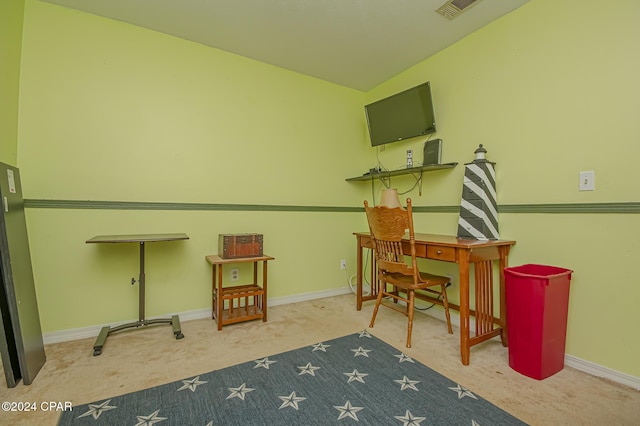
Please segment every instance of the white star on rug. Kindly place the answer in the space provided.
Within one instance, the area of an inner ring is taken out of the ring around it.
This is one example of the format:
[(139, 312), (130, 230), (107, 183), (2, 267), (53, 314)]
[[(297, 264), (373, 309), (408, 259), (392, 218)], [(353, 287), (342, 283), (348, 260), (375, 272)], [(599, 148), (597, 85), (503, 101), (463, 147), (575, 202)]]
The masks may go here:
[(403, 353), (399, 354), (401, 355), (393, 355), (398, 358), (400, 363), (405, 362), (409, 362), (414, 363), (413, 359), (405, 354)]
[(357, 349), (351, 349), (352, 352), (354, 352), (354, 357), (361, 356), (369, 357), (368, 356), (368, 352), (371, 352), (371, 350), (366, 350), (361, 347), (361, 346)]
[(199, 380), (200, 376), (196, 376), (195, 378), (188, 380), (182, 380), (183, 384), (184, 385), (177, 390), (179, 391), (187, 389), (192, 390), (190, 391), (195, 392), (197, 386), (207, 383), (208, 382)]
[(320, 369), (322, 367), (316, 367), (311, 365), (311, 363), (308, 363), (304, 366), (298, 366), (297, 368), (301, 370), (299, 374), (300, 375), (308, 374), (312, 376), (315, 376), (315, 371)]
[(293, 391), (290, 395), (286, 396), (279, 396), (279, 397), (283, 402), (279, 408), (280, 409), (288, 407), (291, 407), (298, 411), (298, 402), (300, 402), (306, 400), (306, 398), (304, 397), (297, 397), (295, 391)]
[(353, 381), (358, 381), (362, 383), (365, 383), (363, 379), (364, 377), (369, 375), (366, 373), (360, 373), (355, 369), (350, 373), (342, 373), (345, 375), (349, 377), (348, 382), (349, 384)]
[(116, 406), (107, 405), (111, 402), (111, 398), (99, 404), (89, 404), (89, 411), (79, 416), (78, 418), (87, 416), (91, 415), (94, 419), (98, 419), (101, 414), (106, 411), (117, 408)]
[(313, 348), (312, 352), (315, 351), (321, 351), (326, 352), (326, 348), (330, 347), (332, 345), (325, 345), (325, 344), (321, 342), (314, 345), (313, 344)]
[(263, 367), (261, 368), (269, 369), (269, 365), (278, 362), (276, 361), (272, 361), (267, 358), (269, 357), (265, 357), (265, 358), (257, 360), (255, 360), (253, 361), (257, 364), (253, 367), (254, 369), (256, 368)]
[(462, 399), (464, 396), (468, 396), (477, 399), (477, 397), (471, 392), (458, 384), (456, 387), (450, 387), (449, 389), (454, 391), (458, 393), (458, 399)]
[(245, 400), (245, 395), (249, 392), (255, 390), (254, 388), (250, 388), (246, 387), (246, 383), (243, 383), (242, 385), (236, 388), (228, 388), (228, 390), (232, 392), (229, 395), (226, 399), (230, 399), (236, 397), (241, 398), (239, 399)]
[(406, 389), (412, 389), (416, 391), (418, 391), (417, 386), (416, 388), (415, 384), (420, 383), (419, 381), (411, 380), (406, 376), (404, 376), (402, 380), (394, 380), (394, 382), (399, 383), (401, 386), (401, 391), (402, 391)]
[(367, 338), (371, 338), (371, 337), (370, 333), (366, 330), (362, 330), (359, 334), (360, 339), (361, 338), (365, 337)]
[(167, 418), (158, 416), (159, 410), (159, 409), (147, 416), (137, 416), (138, 423), (134, 426), (151, 426), (162, 421), (166, 420)]
[(393, 416), (397, 419), (403, 422), (403, 426), (418, 426), (422, 421), (426, 420), (426, 417), (415, 417), (411, 414), (409, 410), (406, 410), (406, 412), (404, 416)]
[(334, 408), (340, 411), (339, 415), (338, 420), (348, 417), (353, 419), (359, 421), (356, 413), (362, 410), (365, 407), (356, 407), (352, 406), (349, 400), (347, 400), (344, 406), (334, 406)]

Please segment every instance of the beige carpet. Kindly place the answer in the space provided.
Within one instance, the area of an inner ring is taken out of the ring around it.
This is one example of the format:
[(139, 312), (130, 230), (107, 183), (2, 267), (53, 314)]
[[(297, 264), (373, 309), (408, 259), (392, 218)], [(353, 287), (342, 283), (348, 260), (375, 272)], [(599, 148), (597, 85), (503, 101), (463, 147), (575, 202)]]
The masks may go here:
[[(356, 332), (368, 328), (373, 302), (367, 302), (361, 312), (356, 311), (354, 294), (269, 308), (269, 322), (253, 321), (227, 326), (218, 332), (214, 321), (207, 319), (181, 322), (185, 339), (175, 341), (169, 325), (156, 325), (143, 330), (124, 331), (109, 337), (101, 356), (92, 356), (93, 338), (55, 344), (46, 346), (47, 362), (32, 384), (9, 389), (3, 383), (0, 387), (0, 401), (35, 402), (38, 407), (36, 412), (0, 412), (0, 425), (56, 425), (59, 413), (41, 411), (41, 402), (51, 401), (83, 404), (193, 376), (213, 370)], [(531, 379), (512, 370), (508, 365), (508, 350), (495, 339), (471, 348), (471, 364), (465, 367), (460, 363), (458, 330), (454, 327), (454, 335), (446, 334), (446, 323), (425, 315), (417, 315), (414, 325), (412, 349), (405, 348), (406, 316), (382, 307), (371, 333), (528, 423), (534, 425), (640, 425), (640, 392), (568, 368), (542, 381)]]

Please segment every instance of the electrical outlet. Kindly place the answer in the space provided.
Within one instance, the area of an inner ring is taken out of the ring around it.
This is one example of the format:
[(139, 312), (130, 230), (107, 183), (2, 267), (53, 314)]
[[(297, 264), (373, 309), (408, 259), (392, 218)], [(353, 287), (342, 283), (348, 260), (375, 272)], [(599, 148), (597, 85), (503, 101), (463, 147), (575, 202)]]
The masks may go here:
[(237, 268), (232, 268), (230, 271), (230, 277), (231, 281), (238, 281), (239, 277), (239, 269)]
[(346, 268), (346, 259), (341, 259), (340, 262), (340, 268), (341, 270), (345, 270)]
[(591, 191), (595, 190), (595, 171), (580, 171), (579, 174), (579, 191)]
[(407, 168), (409, 168), (413, 167), (413, 152), (410, 148), (408, 151), (407, 149)]

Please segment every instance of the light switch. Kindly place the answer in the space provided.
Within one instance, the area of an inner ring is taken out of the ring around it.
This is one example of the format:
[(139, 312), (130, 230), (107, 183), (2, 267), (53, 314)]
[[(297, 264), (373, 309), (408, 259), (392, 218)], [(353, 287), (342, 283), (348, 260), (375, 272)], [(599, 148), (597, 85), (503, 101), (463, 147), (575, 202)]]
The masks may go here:
[(591, 191), (595, 190), (595, 171), (580, 171), (579, 174), (579, 191)]

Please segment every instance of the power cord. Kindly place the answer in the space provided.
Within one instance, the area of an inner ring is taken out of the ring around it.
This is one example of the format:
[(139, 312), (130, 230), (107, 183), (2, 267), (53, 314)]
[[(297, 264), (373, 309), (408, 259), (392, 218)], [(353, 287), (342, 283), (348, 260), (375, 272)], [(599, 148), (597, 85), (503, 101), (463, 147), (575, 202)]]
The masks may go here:
[[(357, 273), (349, 277), (348, 268), (345, 268), (345, 273), (347, 277), (347, 282), (353, 293), (357, 295), (357, 290), (354, 285), (353, 282), (354, 279), (357, 278)], [(367, 296), (371, 295), (371, 283), (365, 278), (363, 273), (363, 296)], [(366, 270), (369, 262), (370, 251), (369, 249), (365, 261), (364, 270)], [(366, 293), (365, 291), (365, 282), (369, 289)]]
[[(415, 306), (415, 302), (414, 304), (414, 308), (415, 310), (424, 311), (428, 310), (432, 308), (436, 305), (438, 304), (434, 303), (427, 307), (422, 308)], [(447, 288), (451, 286), (451, 284), (450, 282), (445, 285), (445, 292)], [(441, 296), (442, 295), (437, 295), (439, 296), (435, 299), (437, 300), (440, 300)]]

